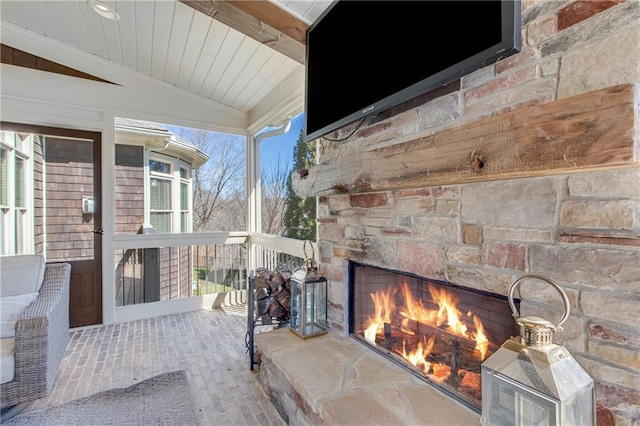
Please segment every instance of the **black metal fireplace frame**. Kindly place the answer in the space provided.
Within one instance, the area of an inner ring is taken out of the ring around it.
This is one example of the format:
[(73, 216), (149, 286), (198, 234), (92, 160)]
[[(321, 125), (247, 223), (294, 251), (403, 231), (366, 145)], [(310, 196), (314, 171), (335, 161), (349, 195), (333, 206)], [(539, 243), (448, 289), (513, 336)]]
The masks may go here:
[[(448, 287), (455, 288), (486, 296), (502, 299), (508, 304), (508, 297), (493, 293), (477, 289), (462, 286), (440, 280), (428, 278), (411, 273), (359, 262), (349, 261), (347, 273), (348, 281), (348, 331), (350, 336), (367, 347), (382, 355), (404, 369), (409, 371), (416, 377), (441, 391), (446, 395), (468, 407), (468, 408), (481, 415), (482, 407), (476, 405), (437, 382), (423, 375), (422, 372), (415, 368), (409, 363), (401, 361), (397, 355), (379, 346), (372, 345), (356, 333), (355, 326), (355, 291), (354, 286), (356, 266), (370, 267), (391, 273), (404, 275), (410, 277), (431, 282)], [(514, 298), (514, 302), (519, 312), (520, 299)]]

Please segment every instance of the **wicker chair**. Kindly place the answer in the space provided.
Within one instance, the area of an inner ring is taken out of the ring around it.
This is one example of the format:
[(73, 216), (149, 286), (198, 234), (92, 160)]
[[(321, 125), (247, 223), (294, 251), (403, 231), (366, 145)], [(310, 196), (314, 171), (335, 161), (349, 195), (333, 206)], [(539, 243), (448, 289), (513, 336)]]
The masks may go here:
[(53, 263), (45, 265), (43, 281), (36, 298), (16, 322), (15, 341), (15, 371), (13, 380), (0, 384), (1, 405), (2, 409), (45, 397), (52, 387), (59, 366), (69, 341), (69, 295), (71, 266), (67, 263)]

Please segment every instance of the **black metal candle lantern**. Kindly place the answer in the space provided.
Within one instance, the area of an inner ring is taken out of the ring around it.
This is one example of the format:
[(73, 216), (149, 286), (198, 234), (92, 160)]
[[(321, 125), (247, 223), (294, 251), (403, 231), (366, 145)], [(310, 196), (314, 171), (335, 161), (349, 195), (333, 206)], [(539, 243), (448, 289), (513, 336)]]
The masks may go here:
[[(290, 327), (293, 332), (304, 339), (315, 336), (321, 335), (327, 333), (327, 279), (318, 272), (315, 262), (313, 245), (309, 241), (305, 241), (303, 248), (305, 259), (305, 263), (304, 267), (295, 271), (290, 281), (291, 286)], [(311, 246), (312, 254), (309, 258), (306, 251), (307, 242)]]
[[(509, 289), (509, 302), (514, 316), (520, 328), (520, 336), (509, 339), (481, 365), (482, 389), (482, 422), (486, 425), (519, 425), (542, 426), (578, 425), (583, 426), (595, 425), (595, 396), (593, 379), (588, 375), (571, 355), (565, 347), (552, 343), (552, 334), (557, 330), (562, 330), (561, 325), (569, 317), (570, 307), (567, 295), (553, 280), (539, 275), (526, 275), (516, 280)], [(557, 325), (538, 317), (520, 317), (513, 301), (513, 295), (516, 287), (526, 279), (536, 279), (551, 284), (562, 296), (564, 307), (564, 314)]]

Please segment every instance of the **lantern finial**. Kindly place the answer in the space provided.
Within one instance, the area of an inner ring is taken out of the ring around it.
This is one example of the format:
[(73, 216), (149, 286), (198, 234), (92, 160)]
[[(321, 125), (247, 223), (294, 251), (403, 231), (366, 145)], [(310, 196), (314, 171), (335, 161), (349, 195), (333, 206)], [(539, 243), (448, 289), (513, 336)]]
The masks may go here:
[[(520, 329), (521, 344), (528, 346), (546, 346), (552, 344), (552, 334), (557, 331), (562, 331), (561, 325), (566, 321), (570, 313), (570, 304), (567, 295), (559, 285), (551, 279), (541, 275), (530, 274), (521, 277), (513, 282), (509, 290), (509, 303), (515, 319)], [(516, 287), (521, 283), (528, 279), (535, 279), (546, 282), (554, 287), (560, 294), (562, 298), (565, 312), (556, 326), (550, 322), (542, 318), (532, 316), (521, 318), (516, 308), (513, 298)]]

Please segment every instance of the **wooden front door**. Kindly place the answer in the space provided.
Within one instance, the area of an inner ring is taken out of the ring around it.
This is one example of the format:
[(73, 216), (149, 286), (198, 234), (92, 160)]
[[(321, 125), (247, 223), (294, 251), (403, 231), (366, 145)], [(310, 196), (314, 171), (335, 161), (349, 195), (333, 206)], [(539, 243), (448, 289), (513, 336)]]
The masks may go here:
[(101, 173), (101, 133), (10, 123), (2, 123), (2, 130), (33, 134), (33, 212), (35, 253), (44, 253), (47, 262), (69, 262), (72, 267), (71, 273), (70, 306), (69, 318), (71, 327), (100, 324), (102, 320), (102, 260)]

